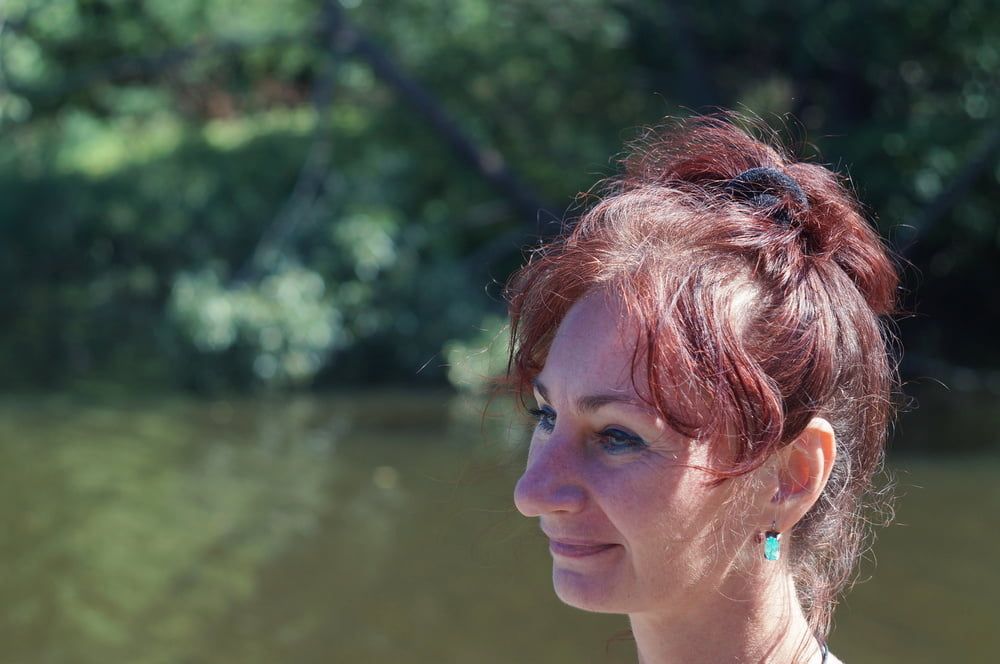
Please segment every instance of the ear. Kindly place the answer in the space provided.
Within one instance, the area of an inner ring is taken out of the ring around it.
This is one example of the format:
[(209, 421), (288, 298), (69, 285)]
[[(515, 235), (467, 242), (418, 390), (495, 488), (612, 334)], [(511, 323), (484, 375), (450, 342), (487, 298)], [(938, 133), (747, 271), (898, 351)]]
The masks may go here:
[(804, 430), (796, 439), (774, 454), (773, 459), (768, 465), (773, 464), (771, 472), (765, 481), (765, 491), (769, 496), (769, 502), (762, 506), (761, 530), (769, 530), (773, 519), (779, 532), (784, 532), (792, 528), (809, 510), (818, 499), (827, 483), (836, 458), (836, 438), (831, 424), (824, 418), (816, 417), (811, 420)]

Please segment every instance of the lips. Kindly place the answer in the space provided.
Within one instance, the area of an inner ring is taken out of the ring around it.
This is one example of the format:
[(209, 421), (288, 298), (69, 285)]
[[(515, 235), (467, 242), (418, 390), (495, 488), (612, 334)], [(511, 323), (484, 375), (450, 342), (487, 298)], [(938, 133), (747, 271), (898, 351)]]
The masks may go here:
[(599, 554), (618, 546), (615, 544), (582, 543), (579, 541), (550, 539), (550, 551), (554, 554), (566, 557), (579, 558), (587, 557)]

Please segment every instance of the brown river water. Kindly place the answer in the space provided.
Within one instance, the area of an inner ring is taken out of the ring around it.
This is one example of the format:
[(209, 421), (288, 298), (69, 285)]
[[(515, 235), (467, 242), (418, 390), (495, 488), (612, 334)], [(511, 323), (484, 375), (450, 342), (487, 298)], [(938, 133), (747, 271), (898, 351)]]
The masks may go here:
[[(399, 391), (276, 399), (199, 400), (187, 397), (101, 401), (66, 396), (6, 397), (0, 404), (0, 664), (352, 663), (635, 663), (634, 646), (615, 637), (627, 625), (625, 617), (584, 613), (561, 604), (551, 590), (551, 558), (536, 521), (522, 518), (512, 507), (512, 488), (524, 462), (529, 429), (501, 400), (488, 407), (472, 397)], [(830, 649), (849, 664), (1000, 662), (1000, 456), (993, 426), (970, 424), (958, 430), (963, 404), (956, 404), (937, 425), (924, 421), (901, 432), (925, 443), (935, 436), (995, 436), (987, 446), (955, 445), (955, 454), (891, 454), (889, 466), (899, 485), (896, 524), (882, 530), (860, 568), (860, 580), (837, 610)]]

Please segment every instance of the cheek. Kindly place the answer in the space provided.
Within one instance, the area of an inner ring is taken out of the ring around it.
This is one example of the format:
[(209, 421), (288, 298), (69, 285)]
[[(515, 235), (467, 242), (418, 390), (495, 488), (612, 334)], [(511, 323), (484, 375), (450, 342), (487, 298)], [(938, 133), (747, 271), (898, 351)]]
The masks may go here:
[(651, 467), (638, 464), (603, 480), (599, 486), (602, 494), (606, 496), (605, 512), (637, 556), (683, 555), (683, 551), (699, 551), (711, 544), (704, 539), (710, 535), (719, 518), (722, 494), (720, 489), (710, 489), (704, 486), (706, 475), (699, 471), (679, 466)]

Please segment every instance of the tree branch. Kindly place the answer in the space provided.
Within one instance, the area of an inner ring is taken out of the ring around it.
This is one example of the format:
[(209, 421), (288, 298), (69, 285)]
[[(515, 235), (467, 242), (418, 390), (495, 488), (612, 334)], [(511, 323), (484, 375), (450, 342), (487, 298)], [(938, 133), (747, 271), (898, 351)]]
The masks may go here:
[(330, 9), (337, 2), (330, 0), (324, 4), (320, 29), (318, 33), (325, 56), (322, 70), (313, 87), (312, 100), (316, 115), (316, 122), (310, 147), (291, 194), (258, 240), (251, 255), (232, 279), (236, 282), (250, 281), (260, 273), (274, 268), (279, 261), (288, 242), (306, 225), (313, 222), (318, 204), (333, 177), (330, 171), (332, 143), (324, 122), (332, 100), (335, 77), (337, 41), (340, 14)]
[[(460, 159), (470, 166), (510, 202), (532, 230), (541, 233), (552, 230), (550, 219), (559, 218), (507, 165), (501, 154), (493, 149), (479, 147), (450, 116), (441, 103), (428, 92), (423, 86), (397, 66), (384, 50), (349, 22), (339, 2), (332, 1), (331, 9), (339, 18), (345, 49), (363, 59), (372, 69), (374, 73), (412, 107), (452, 149)], [(550, 220), (540, 221), (543, 216)]]

